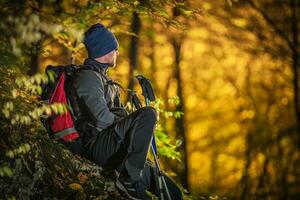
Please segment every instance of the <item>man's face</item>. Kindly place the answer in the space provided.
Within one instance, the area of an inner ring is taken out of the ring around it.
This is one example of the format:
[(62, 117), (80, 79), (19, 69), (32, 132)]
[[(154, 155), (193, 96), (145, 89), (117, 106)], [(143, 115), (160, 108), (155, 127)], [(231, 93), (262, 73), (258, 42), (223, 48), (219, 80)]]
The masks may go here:
[(109, 64), (112, 64), (112, 67), (115, 67), (116, 65), (117, 57), (119, 54), (118, 50), (114, 50), (113, 52), (112, 50), (112, 62)]
[(103, 63), (107, 63), (111, 65), (111, 67), (115, 67), (116, 65), (117, 55), (118, 57), (119, 53), (118, 50), (114, 50), (104, 56), (106, 58), (106, 62)]
[(106, 63), (110, 65), (112, 67), (114, 67), (116, 64), (117, 57), (119, 54), (118, 50), (114, 50), (105, 55), (101, 57), (96, 58), (94, 59), (101, 63)]

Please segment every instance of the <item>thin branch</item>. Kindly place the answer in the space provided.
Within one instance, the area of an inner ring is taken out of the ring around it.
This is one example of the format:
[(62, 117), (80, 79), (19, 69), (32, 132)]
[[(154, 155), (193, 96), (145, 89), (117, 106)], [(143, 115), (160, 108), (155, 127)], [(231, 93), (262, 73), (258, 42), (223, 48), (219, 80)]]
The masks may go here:
[(285, 40), (290, 48), (293, 49), (295, 48), (292, 42), (288, 37), (276, 24), (271, 18), (271, 17), (268, 16), (268, 14), (256, 5), (253, 0), (247, 0), (250, 4), (252, 8), (259, 12), (262, 16), (269, 24), (277, 33), (278, 34)]

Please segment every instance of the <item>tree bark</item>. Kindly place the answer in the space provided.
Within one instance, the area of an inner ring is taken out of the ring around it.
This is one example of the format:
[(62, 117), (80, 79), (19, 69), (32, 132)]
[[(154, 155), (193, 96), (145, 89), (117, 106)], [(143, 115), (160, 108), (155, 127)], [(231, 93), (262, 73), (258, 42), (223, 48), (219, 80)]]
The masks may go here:
[(296, 124), (298, 132), (298, 146), (300, 149), (300, 126), (299, 128), (300, 120), (300, 116), (299, 97), (299, 88), (298, 81), (299, 83), (298, 76), (298, 38), (297, 9), (297, 0), (292, 0), (290, 1), (290, 5), (292, 12), (292, 36), (293, 48), (291, 49), (292, 51), (292, 66), (294, 78), (293, 76), (294, 96), (294, 101), (296, 120)]
[[(185, 119), (184, 115), (179, 118), (176, 119), (176, 126), (177, 130), (176, 131), (177, 137), (181, 139), (182, 141), (182, 146), (181, 150), (183, 159), (183, 167), (180, 172), (179, 171), (180, 175), (181, 182), (184, 188), (189, 189), (189, 185), (188, 176), (189, 175), (188, 168), (188, 163), (187, 146), (187, 142), (185, 126)], [(181, 100), (180, 104), (176, 106), (176, 110), (184, 113), (185, 112), (184, 103), (184, 99), (182, 83), (181, 75), (180, 62), (180, 53), (182, 44), (182, 40), (180, 39), (173, 38), (172, 40), (172, 44), (175, 54), (175, 66), (174, 77), (176, 78), (177, 82), (177, 94), (180, 100)]]
[(130, 48), (129, 57), (130, 66), (129, 77), (129, 83), (127, 88), (132, 89), (133, 89), (134, 83), (134, 79), (133, 74), (136, 69), (137, 69), (138, 57), (138, 48), (139, 36), (141, 25), (140, 19), (138, 13), (134, 11), (133, 15), (131, 27), (131, 30), (134, 35), (131, 36)]
[(249, 195), (249, 170), (251, 163), (251, 150), (252, 136), (250, 132), (249, 131), (246, 137), (246, 143), (245, 160), (245, 165), (243, 170), (243, 174), (241, 179), (240, 181), (240, 185), (239, 200), (243, 200), (247, 198), (247, 195)]
[(269, 155), (265, 154), (265, 160), (263, 164), (263, 167), (262, 172), (259, 178), (258, 179), (258, 187), (256, 188), (256, 192), (255, 196), (258, 198), (265, 198), (267, 196), (268, 192), (268, 187), (267, 180), (269, 175), (268, 172), (268, 167), (270, 160)]

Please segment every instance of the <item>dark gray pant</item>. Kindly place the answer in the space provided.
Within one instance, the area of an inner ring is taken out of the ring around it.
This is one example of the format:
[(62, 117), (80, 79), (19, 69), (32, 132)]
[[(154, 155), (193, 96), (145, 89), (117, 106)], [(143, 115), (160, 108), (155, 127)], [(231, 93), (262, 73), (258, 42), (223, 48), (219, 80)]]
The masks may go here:
[(91, 160), (98, 164), (102, 166), (110, 166), (115, 167), (124, 165), (127, 172), (130, 177), (135, 181), (141, 179), (141, 173), (145, 166), (146, 159), (154, 129), (156, 121), (156, 114), (154, 109), (147, 107), (138, 110), (134, 112), (129, 115), (105, 130), (99, 133), (87, 153)]
[[(96, 137), (84, 154), (90, 160), (101, 166), (114, 168), (121, 172), (126, 172), (134, 180), (142, 180), (147, 186), (148, 190), (157, 196), (159, 191), (156, 170), (152, 164), (146, 160), (156, 121), (156, 113), (154, 109), (149, 107), (145, 107), (134, 112), (108, 128), (98, 133)], [(181, 199), (181, 192), (174, 182), (165, 175), (165, 179), (173, 199)]]

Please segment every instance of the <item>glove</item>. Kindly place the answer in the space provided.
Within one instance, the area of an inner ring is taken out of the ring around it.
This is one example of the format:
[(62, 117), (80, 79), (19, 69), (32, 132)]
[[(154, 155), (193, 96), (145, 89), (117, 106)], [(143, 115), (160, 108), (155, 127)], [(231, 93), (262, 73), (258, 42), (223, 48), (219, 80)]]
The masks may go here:
[(125, 117), (129, 115), (128, 114), (126, 110), (124, 108), (120, 107), (115, 107), (117, 108), (113, 108), (109, 110), (115, 115), (115, 119), (114, 122), (118, 122), (119, 121)]

